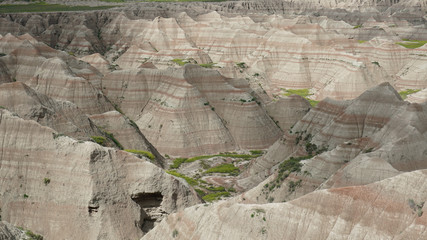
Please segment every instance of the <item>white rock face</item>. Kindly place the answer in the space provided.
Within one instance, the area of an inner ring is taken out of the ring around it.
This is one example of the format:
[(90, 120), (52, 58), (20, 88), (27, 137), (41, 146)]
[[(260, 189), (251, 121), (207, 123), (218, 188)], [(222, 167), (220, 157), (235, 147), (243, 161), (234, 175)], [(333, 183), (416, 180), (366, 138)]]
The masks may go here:
[(138, 238), (153, 227), (164, 215), (200, 202), (195, 192), (184, 182), (175, 178), (149, 162), (122, 151), (102, 147), (92, 142), (78, 142), (68, 137), (60, 136), (50, 128), (41, 126), (33, 121), (24, 120), (5, 110), (1, 110), (0, 133), (1, 137), (0, 180), (2, 188), (0, 189), (2, 218), (15, 226), (23, 226), (50, 239), (56, 239), (57, 235), (64, 238), (95, 239), (115, 239)]

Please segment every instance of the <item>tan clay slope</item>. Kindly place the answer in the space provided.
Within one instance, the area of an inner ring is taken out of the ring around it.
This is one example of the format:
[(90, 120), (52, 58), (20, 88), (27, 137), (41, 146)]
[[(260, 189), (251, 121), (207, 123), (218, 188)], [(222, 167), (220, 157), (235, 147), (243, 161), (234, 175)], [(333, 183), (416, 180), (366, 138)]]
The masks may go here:
[(59, 58), (50, 58), (43, 63), (37, 70), (33, 77), (28, 81), (28, 85), (37, 91), (55, 99), (70, 101), (74, 103), (84, 112), (90, 114), (95, 114), (105, 112), (113, 109), (100, 90), (96, 89), (89, 81), (84, 78), (77, 76), (64, 61)]
[(122, 145), (124, 149), (141, 150), (148, 151), (152, 153), (161, 161), (162, 157), (152, 145), (148, 141), (145, 137), (140, 131), (137, 125), (132, 121), (118, 112), (116, 111), (111, 111), (102, 114), (98, 114), (89, 116), (90, 119), (100, 128), (109, 133), (112, 133), (115, 139)]
[(280, 130), (249, 93), (233, 86), (234, 82), (220, 75), (217, 71), (209, 70), (193, 65), (187, 65), (181, 69), (154, 70), (150, 69), (116, 71), (106, 76), (102, 83), (105, 95), (128, 116), (135, 121), (145, 136), (160, 152), (172, 155), (187, 156), (228, 151), (239, 148), (248, 149), (255, 149), (266, 148), (276, 140), (281, 134)]
[(427, 170), (422, 170), (403, 174), (369, 185), (317, 191), (287, 203), (280, 203), (259, 205), (255, 204), (238, 204), (231, 201), (221, 202), (206, 207), (201, 205), (191, 207), (170, 216), (142, 239), (276, 239), (417, 239), (423, 239), (427, 237), (427, 206), (421, 206), (427, 200), (427, 192), (421, 190), (427, 188)]
[(54, 129), (58, 132), (66, 135), (81, 139), (87, 139), (91, 136), (98, 136), (102, 134), (83, 112), (74, 104), (70, 102), (54, 100), (40, 93), (38, 93), (23, 83), (17, 82), (0, 85), (0, 100), (2, 107), (17, 114), (24, 119), (36, 121), (42, 125), (50, 127)]
[(195, 192), (186, 183), (171, 176), (152, 164), (125, 152), (103, 147), (91, 142), (78, 142), (68, 137), (57, 136), (55, 131), (31, 121), (24, 120), (5, 110), (1, 110), (0, 115), (1, 154), (0, 163), (0, 205), (3, 219), (16, 226), (22, 226), (44, 236), (48, 239), (55, 239), (59, 236), (65, 239), (135, 239), (141, 236), (166, 214), (200, 202)]

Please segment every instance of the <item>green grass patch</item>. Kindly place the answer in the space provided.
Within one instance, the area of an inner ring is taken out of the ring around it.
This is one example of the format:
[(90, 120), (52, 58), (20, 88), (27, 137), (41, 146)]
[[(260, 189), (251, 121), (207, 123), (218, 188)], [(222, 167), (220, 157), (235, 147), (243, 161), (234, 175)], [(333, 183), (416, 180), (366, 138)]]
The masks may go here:
[(204, 64), (199, 64), (199, 66), (206, 68), (213, 68), (216, 63), (208, 63)]
[(179, 65), (179, 66), (183, 66), (188, 63), (190, 63), (188, 61), (181, 59), (173, 59), (172, 62), (173, 62)]
[(427, 41), (417, 40), (402, 39), (406, 42), (397, 42), (396, 44), (400, 45), (406, 48), (413, 49), (420, 47), (427, 43)]
[(187, 158), (177, 158), (173, 160), (173, 164), (170, 165), (170, 168), (173, 169), (178, 169), (182, 163), (186, 162)]
[(91, 137), (96, 143), (100, 145), (105, 146), (104, 143), (105, 145), (106, 138), (101, 136), (91, 136)]
[(126, 1), (124, 0), (98, 0), (104, 2), (121, 3), (124, 3)]
[(167, 173), (177, 177), (182, 178), (189, 184), (192, 186), (197, 186), (199, 184), (198, 181), (192, 178), (188, 177), (173, 170), (169, 171), (166, 171)]
[(108, 9), (117, 6), (98, 6), (94, 7), (86, 6), (69, 6), (58, 4), (50, 4), (43, 2), (37, 2), (39, 3), (23, 4), (11, 4), (1, 5), (0, 12), (1, 13), (8, 13), (31, 12), (48, 12), (71, 11), (80, 11), (101, 10)]
[(264, 154), (264, 151), (262, 150), (250, 150), (250, 153), (253, 155), (260, 155)]
[(155, 158), (155, 157), (151, 152), (142, 150), (129, 149), (125, 149), (124, 151), (140, 155), (144, 156), (150, 159), (150, 160), (154, 160)]
[(360, 24), (361, 25), (357, 25), (352, 28), (354, 29), (362, 28), (364, 26)]
[(205, 171), (205, 173), (228, 173), (234, 175), (238, 175), (240, 171), (239, 168), (235, 167), (234, 165), (230, 163), (231, 164), (222, 164), (218, 166), (213, 167)]
[(366, 42), (366, 40), (358, 40), (358, 43), (362, 43)]
[(402, 99), (406, 99), (408, 95), (416, 93), (420, 91), (420, 89), (406, 89), (408, 90), (400, 91), (399, 94), (402, 98)]
[(210, 191), (218, 192), (222, 192), (226, 191), (224, 187), (222, 186), (218, 186), (220, 187), (207, 187), (206, 189)]
[(310, 94), (309, 89), (284, 89), (285, 91), (284, 96), (298, 95), (304, 98), (309, 101), (310, 105), (313, 107), (315, 107), (319, 102), (320, 101), (313, 100), (308, 98), (308, 96), (310, 96), (314, 94)]
[(228, 192), (217, 192), (219, 193), (214, 193), (208, 194), (202, 197), (202, 199), (208, 202), (212, 202), (213, 201), (218, 200), (222, 197), (229, 197), (230, 195), (230, 193)]

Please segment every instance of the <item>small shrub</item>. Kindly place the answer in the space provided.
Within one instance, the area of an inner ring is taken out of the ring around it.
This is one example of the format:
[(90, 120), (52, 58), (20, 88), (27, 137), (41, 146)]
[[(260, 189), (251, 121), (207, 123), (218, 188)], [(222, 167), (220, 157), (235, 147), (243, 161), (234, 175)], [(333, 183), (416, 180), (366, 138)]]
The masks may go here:
[(243, 69), (247, 68), (246, 64), (243, 62), (240, 62), (238, 63), (235, 64), (240, 68)]
[(209, 105), (209, 102), (205, 102), (204, 104), (205, 106)]
[(47, 185), (52, 181), (48, 178), (44, 178), (44, 184)]
[(155, 157), (151, 152), (143, 150), (127, 149), (124, 150), (124, 151), (140, 155), (144, 156), (150, 159), (150, 160), (154, 160), (155, 158)]
[(374, 148), (368, 148), (370, 149), (366, 149), (364, 152), (364, 153), (368, 153), (372, 152)]
[(174, 228), (172, 235), (173, 238), (176, 238), (178, 235), (178, 231), (175, 229)]
[(364, 26), (360, 24), (361, 25), (357, 25), (352, 28), (354, 29), (362, 28)]
[(8, 55), (4, 53), (0, 53), (0, 57), (1, 57)]
[(52, 133), (53, 137), (53, 139), (59, 138), (60, 137), (65, 136), (65, 135), (61, 133), (57, 133), (56, 135), (56, 133)]
[(29, 196), (30, 195), (25, 194), (24, 193), (23, 198), (27, 199)]
[(380, 66), (379, 62), (375, 61), (373, 61), (372, 64), (374, 64), (378, 66), (379, 68)]

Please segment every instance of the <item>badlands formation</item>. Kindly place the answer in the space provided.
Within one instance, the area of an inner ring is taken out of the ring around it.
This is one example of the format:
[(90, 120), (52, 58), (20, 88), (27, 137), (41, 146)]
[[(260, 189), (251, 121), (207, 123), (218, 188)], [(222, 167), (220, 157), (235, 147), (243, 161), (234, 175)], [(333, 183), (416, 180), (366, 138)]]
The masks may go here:
[[(69, 12), (2, 12), (5, 3), (0, 2), (0, 144), (0, 239), (356, 239), (427, 239), (427, 120), (427, 2), (419, 0), (384, 1), (320, 0), (264, 0), (259, 1), (181, 2), (149, 2), (119, 1), (109, 10)], [(46, 1), (50, 3), (99, 6), (109, 3), (94, 1)]]

